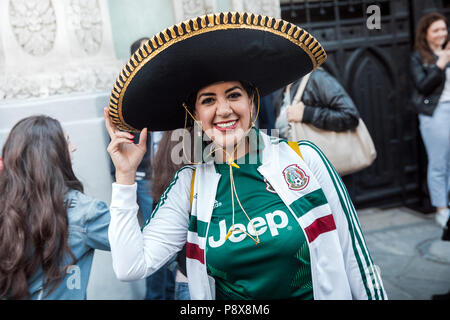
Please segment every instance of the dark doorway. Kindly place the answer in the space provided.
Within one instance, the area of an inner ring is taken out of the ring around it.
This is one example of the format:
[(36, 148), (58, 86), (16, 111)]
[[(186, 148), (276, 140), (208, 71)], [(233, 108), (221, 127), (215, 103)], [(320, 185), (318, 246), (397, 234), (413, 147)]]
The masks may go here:
[[(378, 155), (373, 165), (362, 171), (343, 178), (356, 206), (360, 208), (371, 206), (386, 207), (405, 205), (424, 212), (430, 211), (426, 185), (426, 157), (418, 129), (417, 116), (409, 103), (410, 84), (409, 69), (409, 58), (411, 53), (416, 22), (424, 14), (431, 11), (438, 11), (450, 17), (450, 0), (423, 1), (415, 0), (382, 0), (378, 1), (358, 0), (339, 1), (335, 0), (291, 0), (281, 2), (282, 19), (295, 23), (311, 32), (324, 46), (329, 57), (323, 67), (336, 77), (346, 89), (355, 102), (376, 146)], [(376, 5), (381, 9), (380, 29), (369, 29), (366, 23), (371, 12), (366, 12), (369, 5)]]

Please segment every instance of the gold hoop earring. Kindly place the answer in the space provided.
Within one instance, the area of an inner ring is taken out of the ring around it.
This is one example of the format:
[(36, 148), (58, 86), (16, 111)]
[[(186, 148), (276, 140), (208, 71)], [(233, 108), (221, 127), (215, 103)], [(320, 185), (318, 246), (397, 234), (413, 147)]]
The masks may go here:
[[(250, 128), (254, 126), (255, 125), (259, 115), (260, 107), (260, 97), (258, 88), (255, 88), (257, 97), (257, 111), (255, 119), (253, 121), (253, 108), (254, 104), (252, 100), (252, 107), (250, 117)], [(254, 97), (253, 98), (254, 100)]]

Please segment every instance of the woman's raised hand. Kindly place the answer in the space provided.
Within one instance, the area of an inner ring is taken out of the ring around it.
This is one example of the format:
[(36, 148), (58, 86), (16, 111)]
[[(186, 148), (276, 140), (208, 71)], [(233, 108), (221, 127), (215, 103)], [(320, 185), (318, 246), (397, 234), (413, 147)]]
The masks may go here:
[(450, 45), (448, 42), (444, 49), (438, 52), (435, 52), (438, 57), (438, 59), (436, 63), (437, 66), (442, 69), (445, 69), (447, 65), (450, 61)]
[(135, 178), (137, 169), (146, 151), (147, 128), (144, 128), (140, 133), (139, 144), (134, 144), (133, 139), (133, 135), (129, 133), (119, 131), (115, 125), (112, 122), (107, 108), (104, 108), (104, 115), (106, 128), (111, 139), (110, 143), (107, 150), (111, 157), (113, 163), (116, 169), (116, 183), (130, 185), (135, 183)]

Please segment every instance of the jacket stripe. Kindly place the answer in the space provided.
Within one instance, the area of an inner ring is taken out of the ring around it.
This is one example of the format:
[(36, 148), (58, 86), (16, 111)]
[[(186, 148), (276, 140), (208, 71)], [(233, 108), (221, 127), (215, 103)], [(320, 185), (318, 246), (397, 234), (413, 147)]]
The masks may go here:
[[(303, 144), (312, 148), (319, 156), (328, 172), (331, 182), (335, 189), (348, 226), (351, 246), (350, 253), (355, 261), (361, 277), (361, 284), (356, 287), (363, 289), (362, 293), (370, 299), (375, 299), (383, 295), (383, 289), (373, 284), (378, 282), (378, 273), (374, 270), (372, 262), (362, 235), (355, 211), (352, 205), (349, 197), (338, 175), (320, 150), (316, 148), (314, 144), (304, 141), (297, 143), (301, 146)], [(188, 241), (187, 245), (186, 256), (191, 269), (190, 273), (193, 286), (192, 289), (192, 295), (198, 298), (211, 298), (205, 290), (207, 286), (214, 287), (202, 274), (206, 275), (205, 244), (208, 223), (201, 220), (193, 213), (189, 223)], [(306, 223), (305, 234), (309, 242), (314, 241), (323, 233), (337, 229), (333, 214), (330, 214), (330, 209), (326, 203), (322, 204), (326, 197), (323, 190), (319, 188), (310, 195), (303, 198), (297, 199), (289, 205), (303, 220), (308, 217), (299, 213), (313, 210), (319, 210), (320, 214), (315, 212)], [(204, 213), (202, 208), (200, 211), (200, 219)], [(313, 216), (320, 217), (314, 220)], [(371, 269), (375, 271), (374, 273), (370, 272)], [(378, 293), (376, 289), (380, 290)]]
[[(365, 260), (371, 281), (372, 286), (375, 294), (375, 299), (385, 299), (385, 296), (379, 275), (375, 268), (363, 235), (361, 229), (357, 215), (356, 211), (350, 199), (350, 197), (340, 177), (337, 181), (340, 187), (341, 192), (344, 194), (347, 207), (347, 209), (350, 213), (350, 217), (355, 229), (360, 249), (361, 250)], [(333, 172), (335, 176), (339, 177), (337, 171), (331, 166)]]
[[(358, 221), (355, 217), (356, 214), (350, 200), (345, 188), (340, 180), (339, 176), (328, 160), (323, 154), (321, 150), (316, 147), (313, 143), (306, 141), (299, 141), (300, 145), (305, 145), (311, 147), (319, 154), (329, 173), (331, 179), (336, 188), (339, 198), (348, 223), (349, 230), (351, 235), (353, 251), (357, 260), (361, 276), (369, 299), (379, 299), (380, 293), (382, 297), (384, 297), (378, 277), (378, 274), (374, 268), (372, 260), (367, 250), (360, 228)], [(371, 278), (375, 297), (372, 297), (372, 293), (369, 287), (364, 266), (361, 264), (363, 259), (370, 273), (375, 276)], [(361, 251), (362, 257), (361, 257), (356, 245), (356, 241)]]
[(197, 219), (197, 216), (193, 215), (191, 215), (189, 224), (188, 231), (192, 232), (197, 233), (198, 237), (202, 237), (202, 238), (206, 237), (206, 232), (208, 227), (208, 223)]
[(204, 264), (204, 250), (202, 249), (196, 244), (189, 242), (187, 242), (186, 245), (186, 258), (198, 260), (200, 263)]
[[(366, 271), (363, 265), (363, 259), (369, 268), (369, 264), (367, 257), (363, 251), (360, 237), (358, 233), (352, 216), (349, 209), (349, 205), (350, 201), (347, 199), (347, 195), (343, 192), (343, 189), (339, 182), (340, 179), (336, 176), (337, 174), (332, 166), (324, 155), (321, 150), (311, 143), (303, 140), (300, 144), (309, 146), (315, 150), (320, 156), (328, 171), (330, 177), (334, 185), (337, 192), (338, 196), (340, 200), (341, 206), (345, 214), (347, 220), (352, 242), (352, 245), (355, 257), (356, 257), (360, 272), (366, 292), (369, 300), (373, 299), (372, 291), (369, 287), (368, 281), (366, 275)], [(357, 244), (361, 250), (361, 254), (358, 249)], [(374, 295), (377, 295), (376, 291)]]
[[(341, 179), (339, 178), (335, 180), (337, 180), (346, 199), (347, 208), (348, 208), (351, 214), (350, 216), (357, 232), (359, 244), (364, 254), (366, 260), (367, 266), (371, 275), (372, 283), (375, 293), (375, 299), (386, 299), (386, 297), (380, 276), (376, 269), (374, 265), (362, 233), (356, 211), (351, 201), (347, 191)], [(339, 177), (337, 171), (330, 164), (328, 160), (327, 161), (329, 166), (331, 166), (333, 172), (335, 177)]]
[(305, 195), (291, 203), (290, 206), (295, 210), (293, 210), (298, 220), (297, 212), (302, 213), (302, 215), (306, 214), (306, 213), (315, 208), (323, 205), (328, 203), (323, 190), (320, 188)]
[(305, 228), (305, 232), (308, 238), (309, 243), (313, 242), (319, 235), (333, 230), (336, 230), (336, 227), (334, 219), (332, 214), (318, 218), (312, 224)]
[(149, 223), (151, 218), (153, 218), (153, 217), (158, 210), (160, 206), (164, 205), (165, 202), (168, 194), (174, 185), (175, 185), (179, 178), (179, 173), (184, 170), (186, 169), (190, 169), (194, 172), (194, 168), (192, 167), (186, 166), (184, 167), (183, 167), (176, 172), (172, 181), (162, 195), (157, 205), (153, 211), (150, 218), (147, 220), (142, 228), (142, 229)]

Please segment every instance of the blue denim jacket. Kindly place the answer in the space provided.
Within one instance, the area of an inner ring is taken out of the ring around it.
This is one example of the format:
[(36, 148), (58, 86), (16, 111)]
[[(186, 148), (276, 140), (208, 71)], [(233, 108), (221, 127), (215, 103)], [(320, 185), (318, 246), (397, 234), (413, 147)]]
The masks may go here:
[(72, 190), (66, 194), (66, 199), (69, 203), (68, 215), (69, 225), (69, 245), (76, 260), (73, 264), (71, 258), (67, 257), (67, 264), (70, 264), (65, 277), (51, 294), (47, 296), (48, 289), (42, 291), (42, 286), (44, 279), (43, 269), (39, 269), (29, 280), (29, 287), (31, 299), (58, 299), (65, 300), (72, 299), (79, 300), (86, 299), (86, 292), (94, 253), (94, 249), (105, 250), (109, 251), (110, 247), (108, 237), (108, 229), (110, 221), (110, 216), (109, 209), (104, 202), (91, 198), (78, 191)]

